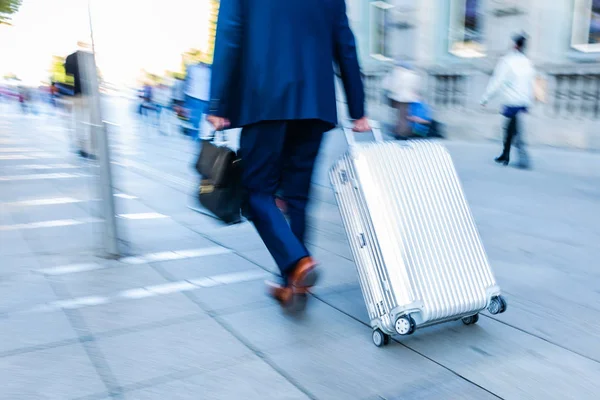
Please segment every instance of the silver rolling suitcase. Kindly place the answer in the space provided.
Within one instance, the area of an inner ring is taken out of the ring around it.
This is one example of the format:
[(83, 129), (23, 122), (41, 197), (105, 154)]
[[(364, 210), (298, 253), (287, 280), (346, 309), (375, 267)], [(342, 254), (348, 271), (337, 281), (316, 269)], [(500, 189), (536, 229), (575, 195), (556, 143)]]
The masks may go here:
[(355, 261), (362, 290), (373, 329), (373, 343), (378, 346), (387, 345), (391, 334), (409, 335), (417, 328), (460, 319), (467, 325), (477, 323), (479, 312), (487, 308), (490, 313), (497, 314), (505, 311), (506, 305), (491, 269), (450, 155), (441, 144), (425, 140), (407, 141), (383, 141), (380, 130), (374, 126), (375, 142), (357, 143), (351, 130), (344, 129), (350, 150), (331, 168), (330, 177)]

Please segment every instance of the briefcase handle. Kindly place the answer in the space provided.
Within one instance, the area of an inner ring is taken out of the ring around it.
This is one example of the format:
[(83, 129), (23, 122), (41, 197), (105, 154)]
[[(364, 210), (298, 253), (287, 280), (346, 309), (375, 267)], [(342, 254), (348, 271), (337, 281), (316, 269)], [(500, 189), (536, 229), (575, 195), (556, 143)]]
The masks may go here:
[[(210, 139), (207, 140), (217, 145), (221, 145), (227, 143), (227, 135), (224, 129), (220, 129), (222, 130), (214, 130), (213, 129), (212, 134)], [(221, 138), (220, 142), (217, 141), (217, 134), (220, 134)]]
[[(349, 147), (356, 146), (355, 132), (352, 130), (353, 126), (349, 124), (344, 124), (342, 128), (347, 142)], [(369, 120), (369, 123), (371, 127), (371, 132), (373, 136), (375, 142), (382, 142), (384, 141), (380, 126), (380, 125), (377, 121)]]

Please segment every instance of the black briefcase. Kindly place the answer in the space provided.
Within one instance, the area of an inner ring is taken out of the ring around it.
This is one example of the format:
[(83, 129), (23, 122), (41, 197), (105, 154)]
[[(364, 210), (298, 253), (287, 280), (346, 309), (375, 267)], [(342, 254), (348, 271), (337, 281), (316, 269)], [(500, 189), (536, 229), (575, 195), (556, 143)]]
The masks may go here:
[(241, 161), (236, 152), (225, 146), (218, 146), (211, 140), (203, 140), (201, 150), (196, 165), (196, 169), (201, 176), (201, 181), (197, 193), (199, 201), (204, 208), (215, 217), (228, 224), (234, 224), (242, 222), (241, 209), (245, 197), (241, 182)]

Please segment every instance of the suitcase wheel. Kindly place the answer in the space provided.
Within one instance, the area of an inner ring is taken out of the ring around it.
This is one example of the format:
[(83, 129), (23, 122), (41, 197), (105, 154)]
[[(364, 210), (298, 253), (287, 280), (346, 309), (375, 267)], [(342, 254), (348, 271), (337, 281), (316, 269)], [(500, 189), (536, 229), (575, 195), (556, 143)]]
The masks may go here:
[(488, 312), (489, 310), (490, 314), (494, 315), (502, 313), (506, 311), (507, 305), (506, 300), (501, 296), (497, 296), (492, 298), (488, 307)]
[(472, 325), (477, 323), (479, 319), (479, 314), (476, 314), (474, 315), (462, 318), (462, 322), (466, 325)]
[(395, 323), (395, 329), (398, 334), (403, 336), (412, 334), (415, 330), (416, 325), (413, 318), (409, 315), (405, 315), (398, 318)]
[(379, 329), (374, 329), (372, 335), (373, 342), (377, 347), (381, 347), (389, 344), (390, 338), (390, 336), (384, 333)]

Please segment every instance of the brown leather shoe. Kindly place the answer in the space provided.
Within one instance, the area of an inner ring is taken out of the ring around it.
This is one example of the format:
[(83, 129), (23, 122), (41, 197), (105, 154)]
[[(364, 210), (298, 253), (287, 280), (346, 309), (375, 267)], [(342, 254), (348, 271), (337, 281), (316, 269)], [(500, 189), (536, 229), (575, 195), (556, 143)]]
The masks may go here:
[(266, 281), (267, 289), (269, 295), (279, 302), (282, 307), (288, 307), (292, 303), (293, 299), (293, 289), (289, 286), (284, 286), (276, 282)]
[(306, 307), (308, 299), (308, 290), (301, 288), (293, 288), (290, 286), (287, 287), (277, 283), (266, 281), (269, 295), (274, 298), (285, 312), (295, 314), (304, 311)]
[(305, 257), (299, 261), (294, 269), (291, 273), (289, 277), (290, 286), (294, 287), (294, 292), (298, 292), (302, 291), (306, 292), (306, 290), (314, 286), (318, 278), (318, 273), (316, 270), (317, 262), (311, 257)]

